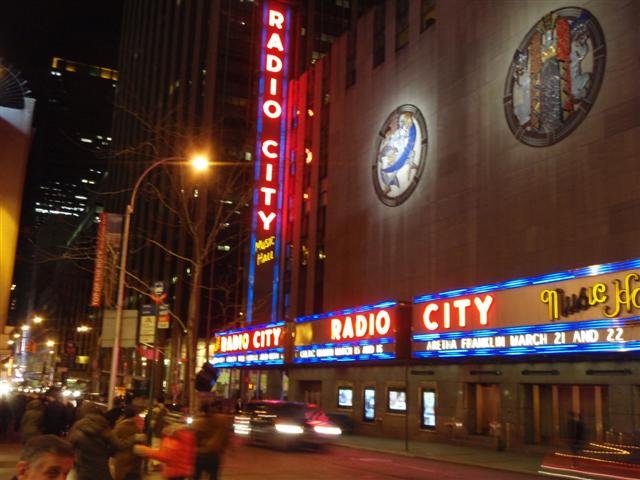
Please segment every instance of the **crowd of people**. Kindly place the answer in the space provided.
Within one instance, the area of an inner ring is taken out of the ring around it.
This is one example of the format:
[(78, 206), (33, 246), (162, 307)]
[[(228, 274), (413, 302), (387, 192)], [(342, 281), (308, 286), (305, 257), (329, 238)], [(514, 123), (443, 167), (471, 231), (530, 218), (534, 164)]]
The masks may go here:
[(166, 479), (217, 479), (222, 455), (228, 443), (231, 430), (231, 417), (223, 413), (217, 403), (204, 403), (190, 425), (185, 422), (182, 415), (171, 414), (161, 398), (157, 399), (147, 415), (147, 400), (132, 398), (123, 399), (112, 409), (107, 411), (103, 405), (88, 400), (75, 405), (52, 389), (44, 395), (38, 396), (19, 393), (10, 398), (4, 397), (0, 401), (0, 436), (18, 434), (24, 446), (13, 480), (41, 480), (45, 479), (68, 480), (140, 480), (147, 471), (158, 471)]

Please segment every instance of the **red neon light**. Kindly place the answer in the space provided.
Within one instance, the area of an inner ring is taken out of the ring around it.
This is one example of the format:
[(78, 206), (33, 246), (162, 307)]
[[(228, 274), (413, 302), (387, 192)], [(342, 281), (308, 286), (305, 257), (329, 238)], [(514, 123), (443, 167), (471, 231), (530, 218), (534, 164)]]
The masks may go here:
[(428, 303), (424, 306), (421, 316), (423, 325), (427, 330), (432, 331), (441, 329), (464, 328), (471, 322), (484, 326), (488, 325), (488, 314), (494, 299), (492, 295), (485, 295), (484, 297), (476, 296), (469, 298), (465, 298), (457, 299), (451, 302), (436, 302)]
[(392, 317), (388, 310), (382, 308), (381, 310), (359, 314), (352, 316), (348, 315), (344, 316), (331, 318), (330, 325), (330, 337), (331, 341), (341, 341), (366, 338), (383, 337), (392, 333)]
[[(282, 115), (282, 91), (281, 86), (282, 82), (285, 50), (282, 35), (284, 28), (285, 17), (283, 13), (274, 9), (268, 9), (268, 40), (264, 46), (265, 58), (265, 75), (264, 82), (266, 87), (262, 110), (265, 122), (280, 119)], [(274, 173), (276, 164), (279, 160), (279, 142), (272, 136), (279, 132), (279, 128), (269, 128), (269, 134), (263, 134), (261, 145), (264, 167), (261, 171), (259, 198), (260, 203), (257, 213), (263, 232), (270, 232), (275, 224), (276, 215), (274, 198), (278, 195), (278, 185)]]

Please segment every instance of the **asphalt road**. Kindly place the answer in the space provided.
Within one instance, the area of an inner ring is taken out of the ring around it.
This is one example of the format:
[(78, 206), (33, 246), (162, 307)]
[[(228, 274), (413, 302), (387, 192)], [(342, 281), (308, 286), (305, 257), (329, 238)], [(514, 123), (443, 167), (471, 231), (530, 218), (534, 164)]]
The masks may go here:
[(388, 480), (395, 479), (422, 480), (426, 479), (449, 480), (459, 479), (490, 480), (521, 480), (541, 478), (537, 476), (462, 465), (391, 454), (380, 453), (336, 446), (331, 446), (320, 452), (310, 451), (282, 451), (234, 443), (224, 456), (221, 474), (221, 480), (251, 480), (255, 479), (300, 480)]

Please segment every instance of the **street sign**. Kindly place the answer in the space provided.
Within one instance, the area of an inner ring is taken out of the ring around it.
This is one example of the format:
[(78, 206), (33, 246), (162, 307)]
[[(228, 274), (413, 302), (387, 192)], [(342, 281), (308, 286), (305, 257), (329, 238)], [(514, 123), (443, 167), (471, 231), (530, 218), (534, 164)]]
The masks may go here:
[(170, 320), (169, 309), (166, 304), (161, 304), (159, 307), (158, 321), (157, 328), (160, 329), (168, 329), (170, 325)]
[(151, 305), (143, 305), (141, 310), (139, 336), (139, 343), (144, 343), (153, 344), (155, 337), (156, 318), (155, 311), (155, 306)]

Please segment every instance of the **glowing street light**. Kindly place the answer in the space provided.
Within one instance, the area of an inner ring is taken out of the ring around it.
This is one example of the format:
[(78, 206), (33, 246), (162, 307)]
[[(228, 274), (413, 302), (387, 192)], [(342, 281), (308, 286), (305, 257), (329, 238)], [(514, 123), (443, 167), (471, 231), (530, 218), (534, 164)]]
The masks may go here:
[(202, 153), (198, 153), (193, 156), (190, 161), (192, 168), (196, 171), (203, 171), (209, 168), (210, 162), (208, 156)]
[[(132, 191), (129, 203), (126, 207), (125, 212), (123, 226), (122, 243), (120, 259), (120, 267), (118, 281), (114, 340), (112, 352), (110, 373), (108, 389), (108, 408), (111, 409), (114, 405), (115, 391), (118, 368), (122, 327), (122, 317), (124, 301), (125, 275), (126, 271), (130, 225), (130, 218), (134, 211), (135, 200), (137, 192), (143, 180), (150, 171), (163, 164), (176, 160), (184, 160), (184, 158), (176, 157), (168, 157), (159, 160), (147, 167), (138, 178)], [(192, 156), (189, 162), (196, 171), (202, 171), (206, 169), (210, 163), (208, 157), (202, 154), (197, 154)]]
[(50, 348), (52, 348), (55, 344), (56, 343), (52, 340), (48, 340), (46, 343), (46, 346)]
[(33, 323), (35, 324), (39, 324), (42, 323), (43, 319), (43, 318), (39, 316), (35, 316), (33, 319)]

